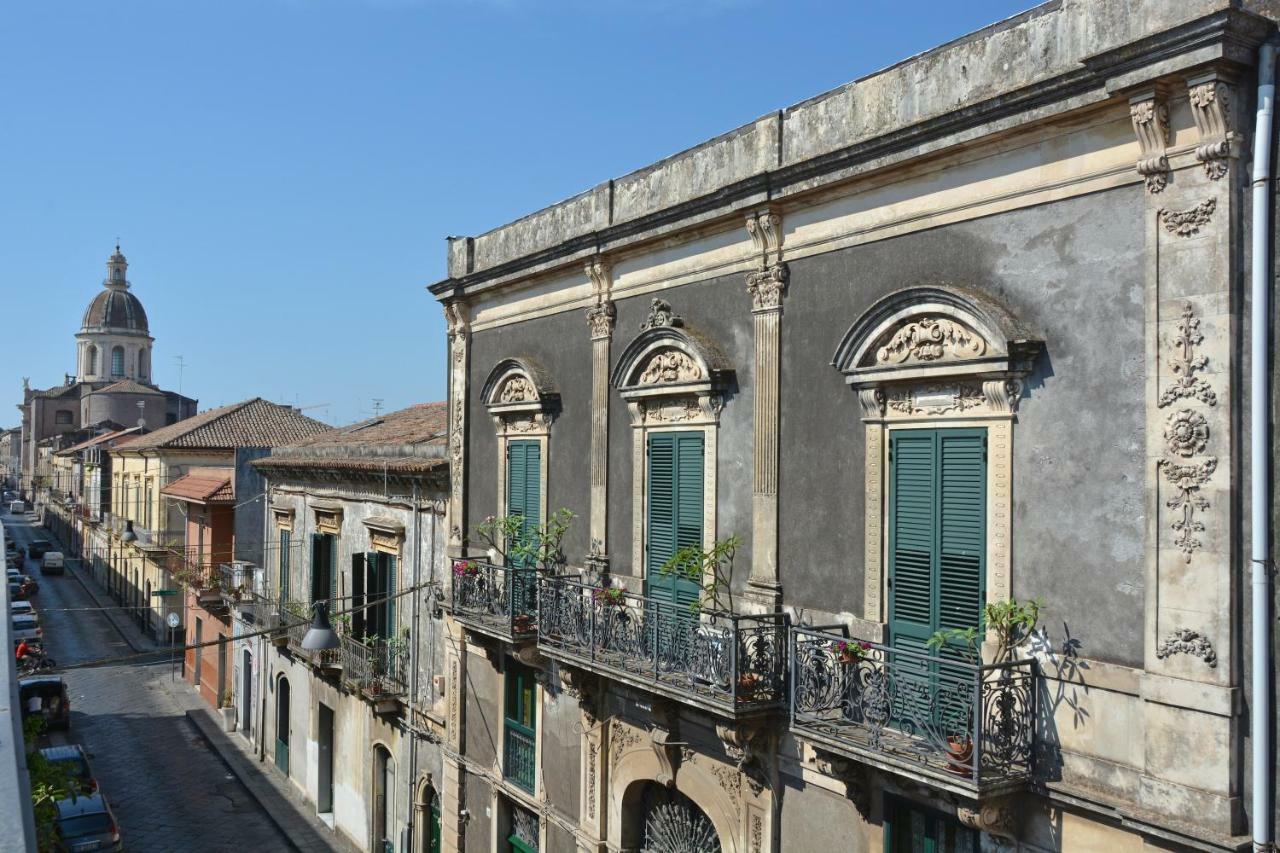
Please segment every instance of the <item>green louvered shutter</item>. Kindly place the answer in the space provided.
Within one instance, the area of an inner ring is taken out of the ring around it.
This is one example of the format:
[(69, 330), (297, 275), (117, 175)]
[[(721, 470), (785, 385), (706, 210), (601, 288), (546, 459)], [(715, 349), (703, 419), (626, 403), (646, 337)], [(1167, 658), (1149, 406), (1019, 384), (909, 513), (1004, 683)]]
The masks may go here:
[(331, 534), (326, 534), (328, 553), (329, 589), (330, 611), (337, 609), (338, 585), (337, 538)]
[(290, 589), (289, 577), (290, 567), (290, 551), (291, 531), (282, 528), (279, 532), (279, 597), (281, 601), (288, 601)]
[(372, 621), (366, 617), (372, 617), (372, 608), (365, 610), (365, 585), (366, 567), (368, 563), (367, 556), (361, 553), (354, 553), (352, 557), (352, 598), (351, 602), (353, 634), (356, 639), (362, 639), (366, 636), (367, 625), (372, 625)]
[(387, 554), (380, 555), (384, 562), (384, 584), (383, 588), (387, 597), (386, 610), (386, 638), (390, 639), (396, 637), (396, 622), (395, 618), (397, 585), (396, 578), (396, 556)]
[(522, 535), (528, 539), (534, 536), (540, 523), (541, 497), (540, 475), (541, 471), (540, 444), (535, 441), (512, 441), (508, 443), (507, 464), (507, 515), (520, 515), (523, 519)]
[(311, 551), (310, 572), (311, 581), (310, 585), (311, 601), (313, 603), (324, 598), (322, 558), (323, 560), (323, 534), (313, 533), (311, 537)]
[[(980, 429), (949, 429), (945, 430), (900, 430), (892, 434), (889, 532), (891, 644), (896, 648), (925, 651), (928, 638), (942, 628), (965, 628), (979, 624), (984, 594), (985, 542), (985, 431)], [(944, 650), (944, 656), (951, 657), (957, 653)]]
[(941, 479), (939, 486), (938, 587), (939, 591), (938, 628), (965, 628), (979, 624), (984, 598), (986, 478), (985, 449), (985, 433), (981, 430), (944, 430), (939, 432), (939, 448)]
[(649, 436), (648, 447), (646, 567), (647, 595), (659, 602), (677, 605), (677, 611), (690, 610), (699, 599), (700, 585), (697, 581), (662, 572), (662, 567), (679, 548), (703, 542), (703, 497), (704, 457), (702, 432), (690, 433), (656, 433)]

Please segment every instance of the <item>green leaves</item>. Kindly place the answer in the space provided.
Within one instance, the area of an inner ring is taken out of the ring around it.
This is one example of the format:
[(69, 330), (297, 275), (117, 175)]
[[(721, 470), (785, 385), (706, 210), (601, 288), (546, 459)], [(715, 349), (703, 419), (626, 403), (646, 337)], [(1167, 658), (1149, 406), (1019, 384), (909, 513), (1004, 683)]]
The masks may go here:
[(562, 541), (576, 515), (565, 507), (552, 512), (546, 523), (531, 528), (527, 527), (524, 517), (517, 514), (497, 518), (490, 516), (475, 528), (475, 535), (488, 545), (490, 549), (503, 556), (507, 562), (518, 565), (532, 566), (544, 571), (551, 571), (565, 565), (566, 559), (562, 549)]
[(960, 649), (970, 663), (980, 663), (979, 642), (986, 632), (993, 633), (996, 644), (995, 662), (1003, 662), (1011, 658), (1017, 647), (1032, 635), (1038, 625), (1040, 611), (1045, 606), (1042, 599), (1036, 598), (1021, 603), (1014, 599), (987, 603), (984, 608), (979, 625), (963, 629), (946, 629), (935, 632), (927, 641), (927, 647), (938, 653), (946, 646)]
[(691, 605), (692, 609), (704, 608), (730, 610), (731, 606), (722, 606), (721, 593), (731, 593), (732, 564), (737, 548), (742, 545), (740, 537), (734, 535), (724, 540), (716, 541), (710, 550), (704, 551), (700, 546), (692, 545), (678, 549), (659, 569), (663, 574), (673, 574), (702, 584), (700, 600)]

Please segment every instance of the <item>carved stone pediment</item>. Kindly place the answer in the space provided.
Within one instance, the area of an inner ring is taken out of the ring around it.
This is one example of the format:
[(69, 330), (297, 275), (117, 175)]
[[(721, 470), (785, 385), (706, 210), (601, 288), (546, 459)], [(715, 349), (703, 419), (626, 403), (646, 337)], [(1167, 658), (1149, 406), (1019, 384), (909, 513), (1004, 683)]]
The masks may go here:
[(689, 327), (672, 310), (670, 304), (655, 299), (649, 316), (639, 333), (625, 348), (611, 374), (611, 383), (628, 401), (643, 397), (670, 396), (693, 397), (718, 393), (725, 385), (732, 372), (729, 363), (719, 348), (704, 335)]
[(639, 377), (640, 385), (653, 385), (698, 382), (703, 379), (705, 375), (703, 368), (692, 356), (676, 349), (659, 350), (651, 355), (645, 363)]
[(546, 432), (552, 415), (558, 407), (559, 395), (545, 370), (535, 361), (526, 357), (514, 357), (502, 360), (492, 369), (482, 391), (482, 399), (493, 417), (499, 432)]
[(960, 287), (922, 286), (891, 293), (867, 310), (847, 332), (833, 358), (833, 365), (844, 374), (848, 383), (862, 390), (864, 412), (869, 418), (886, 410), (903, 415), (934, 415), (983, 408), (1008, 412), (1022, 390), (1016, 382), (1029, 373), (1043, 341), (989, 296)]

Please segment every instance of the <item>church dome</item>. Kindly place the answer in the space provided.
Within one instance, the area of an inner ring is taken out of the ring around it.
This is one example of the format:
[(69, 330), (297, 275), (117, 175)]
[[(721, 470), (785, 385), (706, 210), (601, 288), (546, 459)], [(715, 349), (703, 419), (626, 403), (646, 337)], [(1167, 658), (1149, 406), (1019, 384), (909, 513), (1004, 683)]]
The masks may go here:
[(149, 335), (149, 330), (147, 315), (140, 301), (129, 289), (129, 284), (125, 277), (127, 262), (117, 246), (116, 251), (108, 261), (108, 277), (103, 283), (105, 288), (95, 296), (84, 313), (81, 332), (106, 331)]

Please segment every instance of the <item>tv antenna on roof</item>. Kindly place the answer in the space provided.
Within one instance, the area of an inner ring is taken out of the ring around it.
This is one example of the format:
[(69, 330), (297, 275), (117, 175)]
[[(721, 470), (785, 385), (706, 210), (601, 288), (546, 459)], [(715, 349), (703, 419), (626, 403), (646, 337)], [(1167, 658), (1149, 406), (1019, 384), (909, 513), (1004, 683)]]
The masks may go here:
[(375, 418), (379, 417), (383, 405), (384, 399), (382, 398), (372, 398), (373, 408), (373, 415)]
[(179, 354), (172, 357), (177, 363), (179, 371), (179, 379), (178, 392), (180, 396), (182, 393), (182, 384), (184, 368), (184, 364), (185, 364), (183, 356)]

